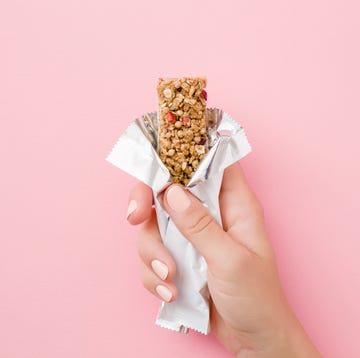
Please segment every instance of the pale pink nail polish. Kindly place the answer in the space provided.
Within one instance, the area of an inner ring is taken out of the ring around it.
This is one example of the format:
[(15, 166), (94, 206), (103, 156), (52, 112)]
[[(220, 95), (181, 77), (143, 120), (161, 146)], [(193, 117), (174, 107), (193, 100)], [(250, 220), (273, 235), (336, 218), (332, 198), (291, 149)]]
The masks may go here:
[(167, 278), (168, 274), (168, 267), (163, 263), (158, 260), (153, 260), (151, 263), (151, 265), (154, 271), (160, 278), (160, 279), (164, 280)]
[(156, 291), (163, 300), (169, 303), (172, 298), (172, 294), (170, 290), (164, 286), (163, 285), (160, 285), (156, 286)]
[(131, 214), (136, 211), (137, 207), (137, 204), (135, 200), (131, 200), (129, 203), (127, 211), (126, 219), (128, 219)]
[(169, 205), (174, 211), (178, 212), (182, 212), (184, 211), (190, 206), (191, 202), (190, 198), (188, 196), (185, 192), (179, 185), (173, 185), (167, 192), (167, 194), (166, 198)]

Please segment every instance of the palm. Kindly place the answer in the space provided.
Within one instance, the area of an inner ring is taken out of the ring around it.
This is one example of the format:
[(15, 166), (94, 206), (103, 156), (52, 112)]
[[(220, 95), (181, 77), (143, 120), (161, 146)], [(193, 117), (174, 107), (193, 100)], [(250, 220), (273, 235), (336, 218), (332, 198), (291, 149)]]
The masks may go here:
[[(222, 189), (220, 195), (220, 207), (222, 215), (223, 228), (234, 241), (233, 257), (224, 258), (220, 257), (219, 264), (209, 265), (208, 276), (208, 284), (211, 296), (211, 329), (223, 345), (233, 352), (238, 352), (245, 335), (256, 331), (266, 315), (259, 307), (263, 306), (263, 302), (256, 302), (255, 297), (264, 297), (268, 295), (258, 295), (259, 291), (267, 290), (267, 288), (253, 283), (257, 281), (275, 282), (277, 287), (277, 278), (276, 267), (271, 248), (266, 238), (263, 217), (260, 207), (253, 193), (241, 184), (232, 182), (234, 177), (231, 173), (226, 172)], [(269, 259), (273, 268), (269, 270)], [(281, 291), (279, 285), (279, 291), (275, 293), (276, 297)]]

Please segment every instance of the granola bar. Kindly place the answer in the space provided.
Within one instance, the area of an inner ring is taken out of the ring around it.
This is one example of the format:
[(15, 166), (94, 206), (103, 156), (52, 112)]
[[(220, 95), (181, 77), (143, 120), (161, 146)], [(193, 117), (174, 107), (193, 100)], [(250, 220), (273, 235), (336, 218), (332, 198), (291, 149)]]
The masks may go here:
[(186, 186), (201, 161), (204, 157), (208, 150), (206, 126), (206, 106), (207, 94), (204, 88), (206, 87), (206, 77), (185, 77), (183, 78), (160, 78), (157, 87), (159, 106), (159, 155), (162, 161), (168, 169), (172, 177), (173, 183), (180, 183)]

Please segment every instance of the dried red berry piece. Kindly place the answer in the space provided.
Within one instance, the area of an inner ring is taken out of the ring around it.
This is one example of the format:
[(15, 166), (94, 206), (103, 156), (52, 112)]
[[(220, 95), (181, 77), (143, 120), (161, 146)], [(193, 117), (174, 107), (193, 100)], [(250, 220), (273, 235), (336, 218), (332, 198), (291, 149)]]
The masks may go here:
[(170, 112), (168, 112), (165, 117), (168, 122), (174, 124), (176, 121), (176, 117), (174, 113)]
[(202, 90), (201, 94), (204, 99), (207, 100), (207, 92), (204, 90)]
[(203, 138), (201, 139), (199, 144), (201, 145), (205, 145), (206, 141), (206, 138)]
[(184, 119), (183, 117), (183, 122), (186, 126), (187, 125), (190, 123), (190, 119), (186, 117)]

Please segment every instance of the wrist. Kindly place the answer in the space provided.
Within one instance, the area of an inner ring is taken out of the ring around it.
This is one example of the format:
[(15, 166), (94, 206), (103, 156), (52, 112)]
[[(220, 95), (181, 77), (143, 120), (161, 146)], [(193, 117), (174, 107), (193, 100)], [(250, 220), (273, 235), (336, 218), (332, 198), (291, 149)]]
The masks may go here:
[(321, 356), (313, 344), (303, 328), (291, 310), (281, 319), (277, 319), (277, 324), (272, 326), (271, 332), (266, 332), (258, 335), (251, 345), (252, 348), (242, 348), (236, 355), (237, 358), (321, 358)]
[(293, 355), (288, 357), (304, 358), (321, 358), (321, 354), (320, 354), (302, 326), (301, 324), (295, 316), (293, 312), (291, 312), (290, 323), (289, 329), (287, 333), (287, 345), (289, 350)]
[(290, 308), (288, 308), (287, 313), (281, 323), (277, 333), (274, 337), (274, 344), (270, 347), (268, 351), (264, 350), (264, 354), (260, 354), (253, 357), (270, 358), (321, 358), (321, 356), (314, 345), (297, 318)]

